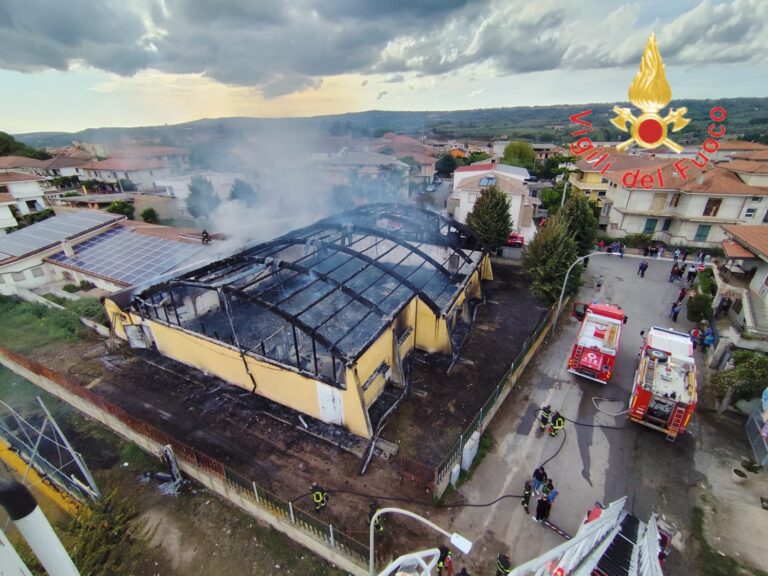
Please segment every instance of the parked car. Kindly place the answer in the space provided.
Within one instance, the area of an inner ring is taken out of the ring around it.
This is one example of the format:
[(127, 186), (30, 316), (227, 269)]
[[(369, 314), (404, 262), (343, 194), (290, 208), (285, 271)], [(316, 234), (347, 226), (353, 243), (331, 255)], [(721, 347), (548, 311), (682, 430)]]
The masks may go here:
[(522, 248), (524, 245), (524, 239), (523, 235), (515, 232), (511, 232), (508, 236), (506, 243), (507, 246)]

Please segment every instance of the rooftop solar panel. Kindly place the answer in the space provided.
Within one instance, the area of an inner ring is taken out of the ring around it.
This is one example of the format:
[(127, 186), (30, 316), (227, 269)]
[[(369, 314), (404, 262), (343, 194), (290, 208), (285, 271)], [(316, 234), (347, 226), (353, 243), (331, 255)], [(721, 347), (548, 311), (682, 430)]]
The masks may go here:
[(161, 238), (143, 235), (133, 231), (121, 228), (115, 228), (98, 235), (75, 246), (76, 255), (71, 257), (62, 252), (54, 254), (48, 260), (115, 280), (125, 284), (131, 285), (151, 280), (161, 274), (179, 265), (200, 251), (202, 247)]

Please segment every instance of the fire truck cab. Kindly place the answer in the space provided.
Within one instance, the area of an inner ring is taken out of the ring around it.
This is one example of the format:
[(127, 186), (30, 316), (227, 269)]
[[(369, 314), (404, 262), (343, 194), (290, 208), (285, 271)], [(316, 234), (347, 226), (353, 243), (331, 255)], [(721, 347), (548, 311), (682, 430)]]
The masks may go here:
[(568, 371), (572, 373), (604, 384), (608, 382), (614, 370), (616, 356), (618, 352), (622, 328), (627, 319), (621, 307), (605, 304), (592, 304), (587, 306), (577, 339), (572, 349), (568, 364)]
[(631, 420), (665, 433), (668, 440), (672, 441), (684, 431), (695, 408), (697, 395), (696, 368), (691, 339), (688, 334), (655, 326), (649, 330), (643, 345), (635, 377), (628, 415)]

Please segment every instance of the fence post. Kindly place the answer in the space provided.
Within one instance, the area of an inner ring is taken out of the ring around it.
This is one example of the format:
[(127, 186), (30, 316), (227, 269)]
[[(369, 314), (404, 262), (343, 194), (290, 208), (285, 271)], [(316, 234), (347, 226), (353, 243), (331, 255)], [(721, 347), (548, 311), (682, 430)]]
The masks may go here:
[(260, 498), (258, 492), (256, 483), (252, 481), (252, 485), (256, 501), (256, 502), (260, 504), (261, 503)]
[(459, 451), (460, 454), (463, 449), (463, 431), (460, 436)]
[(295, 523), (294, 510), (293, 512), (292, 502), (288, 502), (289, 510), (290, 515), (291, 523)]
[(329, 525), (330, 544), (331, 544), (332, 547), (335, 547), (334, 534), (333, 526), (331, 525)]

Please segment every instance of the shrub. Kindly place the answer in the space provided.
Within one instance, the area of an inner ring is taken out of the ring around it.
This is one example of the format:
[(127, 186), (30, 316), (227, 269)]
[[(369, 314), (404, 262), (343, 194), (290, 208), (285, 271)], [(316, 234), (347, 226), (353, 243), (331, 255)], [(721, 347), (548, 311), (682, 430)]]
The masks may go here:
[(81, 280), (79, 283), (79, 290), (88, 290), (92, 289), (96, 287), (94, 284), (89, 281), (85, 280)]
[(157, 211), (153, 207), (148, 207), (141, 212), (140, 215), (143, 221), (147, 223), (154, 224), (158, 224), (159, 218)]
[(717, 293), (717, 287), (714, 278), (714, 271), (710, 268), (708, 268), (698, 274), (699, 290), (701, 294), (713, 296)]
[(647, 234), (639, 234), (629, 234), (625, 236), (622, 240), (625, 245), (629, 247), (638, 248), (643, 248), (647, 245), (652, 242), (652, 236)]
[(67, 284), (62, 287), (62, 290), (70, 293), (74, 293), (78, 291), (79, 290), (79, 286), (74, 284), (69, 283), (71, 284)]
[(712, 305), (713, 301), (712, 297), (706, 294), (697, 294), (689, 299), (687, 306), (687, 316), (688, 320), (697, 323), (703, 320), (709, 320), (713, 314)]
[(66, 308), (80, 317), (84, 317), (100, 323), (106, 323), (108, 320), (105, 310), (98, 299), (94, 298), (84, 298), (74, 301), (69, 301), (64, 304)]

